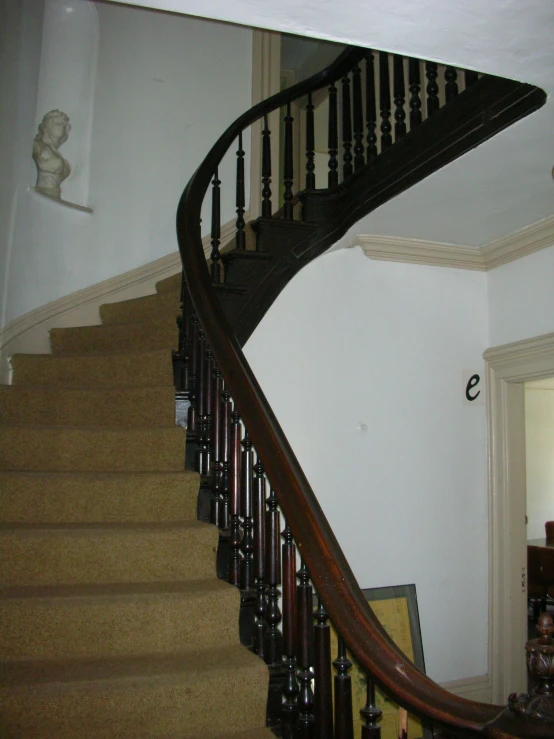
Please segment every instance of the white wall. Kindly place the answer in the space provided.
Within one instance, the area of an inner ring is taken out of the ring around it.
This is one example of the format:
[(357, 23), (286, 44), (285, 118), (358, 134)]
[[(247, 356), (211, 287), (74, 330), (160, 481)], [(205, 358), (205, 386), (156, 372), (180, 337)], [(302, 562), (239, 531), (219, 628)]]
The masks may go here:
[(508, 264), (502, 266), (487, 273), (489, 297), (489, 334), (491, 346), (497, 346), (549, 333), (554, 331), (554, 292), (552, 288), (554, 276), (554, 246), (545, 249)]
[[(305, 268), (285, 289), (246, 345), (246, 354), (304, 469), (362, 588), (416, 582), (428, 674), (443, 682), (487, 673), (487, 500), (485, 407), (463, 404), (462, 369), (480, 369), (487, 341), (487, 299), (485, 274), (466, 271), (371, 261), (355, 248), (325, 255)], [(368, 431), (364, 436), (356, 430), (359, 422), (367, 423)]]
[(554, 389), (542, 389), (534, 387), (534, 383), (525, 383), (525, 419), (527, 514), (528, 518), (527, 531), (527, 539), (545, 537), (545, 521), (554, 521)]
[(0, 27), (2, 31), (0, 38), (0, 261), (0, 326), (4, 324), (13, 242), (13, 234), (19, 196), (28, 185), (30, 155), (34, 133), (34, 121), (41, 49), (42, 21), (44, 6), (42, 0), (0, 0)]
[[(88, 204), (95, 210), (93, 215), (67, 209), (28, 190), (35, 109), (18, 134), (22, 142), (17, 165), (26, 172), (26, 179), (3, 196), (9, 199), (17, 194), (18, 205), (11, 245), (11, 261), (6, 273), (2, 325), (42, 304), (176, 251), (175, 211), (184, 186), (224, 128), (251, 105), (251, 77), (252, 31), (244, 28), (134, 8), (99, 4), (100, 37), (92, 138), (91, 174)], [(222, 221), (230, 219), (234, 213), (234, 152), (219, 177), (230, 186), (222, 193)], [(28, 93), (19, 85), (18, 96)]]

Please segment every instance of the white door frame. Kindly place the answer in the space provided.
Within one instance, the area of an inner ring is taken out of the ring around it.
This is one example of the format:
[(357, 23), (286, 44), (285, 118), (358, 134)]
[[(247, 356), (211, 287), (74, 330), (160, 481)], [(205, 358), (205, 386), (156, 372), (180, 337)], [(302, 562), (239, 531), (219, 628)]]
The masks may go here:
[(554, 376), (554, 333), (486, 350), (485, 355), (487, 382), (487, 409), (489, 433), (489, 666), (493, 702), (506, 703), (509, 693), (525, 691), (527, 684), (524, 646), (527, 627), (526, 590), (527, 582), (525, 507), (525, 450), (524, 385), (526, 381)]

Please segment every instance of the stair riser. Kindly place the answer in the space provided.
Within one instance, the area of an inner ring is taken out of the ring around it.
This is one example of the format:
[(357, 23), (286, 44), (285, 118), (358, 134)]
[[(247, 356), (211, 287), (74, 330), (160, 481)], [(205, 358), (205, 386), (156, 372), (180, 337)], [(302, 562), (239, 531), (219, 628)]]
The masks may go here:
[(178, 471), (184, 469), (185, 431), (179, 427), (164, 429), (80, 429), (20, 427), (3, 427), (0, 434), (0, 469), (8, 470), (79, 471), (111, 471), (115, 472), (136, 471)]
[(36, 475), (21, 473), (0, 475), (0, 520), (9, 523), (96, 523), (153, 522), (194, 520), (196, 516), (199, 477), (195, 472), (178, 475), (165, 473), (147, 475), (135, 474), (117, 476), (49, 475)]
[(90, 356), (15, 355), (11, 358), (14, 372), (13, 381), (15, 385), (78, 387), (158, 387), (173, 385), (173, 371), (170, 350), (156, 352)]
[(0, 581), (7, 586), (120, 583), (161, 582), (212, 577), (215, 570), (215, 552), (217, 544), (217, 531), (208, 526), (199, 529), (174, 530), (167, 532), (131, 531), (117, 532), (106, 530), (100, 533), (83, 531), (68, 532), (51, 531), (43, 532), (0, 533)]
[(178, 334), (175, 320), (118, 325), (96, 326), (89, 327), (52, 329), (50, 333), (50, 341), (53, 355), (87, 354), (105, 352), (144, 351), (169, 349), (177, 349)]
[(100, 306), (100, 316), (103, 324), (126, 323), (145, 320), (174, 319), (179, 315), (180, 305), (180, 290), (171, 292), (148, 296), (118, 303), (107, 304)]
[(8, 730), (12, 729), (15, 736), (27, 736), (36, 739), (75, 739), (80, 736), (89, 739), (135, 739), (139, 737), (186, 737), (193, 733), (206, 737), (218, 732), (253, 729), (265, 725), (265, 694), (262, 700), (253, 700), (249, 691), (252, 687), (257, 694), (261, 693), (259, 686), (267, 682), (267, 669), (260, 660), (260, 670), (219, 669), (215, 674), (193, 673), (180, 679), (174, 678), (111, 680), (98, 683), (70, 683), (61, 690), (48, 685), (24, 689), (0, 690), (3, 718)]
[(66, 598), (7, 600), (0, 605), (0, 622), (2, 626), (2, 642), (0, 646), (0, 658), (9, 660), (28, 659), (56, 659), (63, 654), (65, 658), (108, 657), (144, 655), (209, 647), (216, 643), (222, 646), (238, 644), (237, 622), (240, 603), (240, 591), (230, 586), (223, 592), (219, 589), (212, 593), (185, 595), (136, 596), (91, 598)]
[(174, 403), (175, 389), (169, 386), (161, 388), (139, 388), (95, 389), (37, 388), (13, 386), (0, 386), (0, 418), (3, 424), (61, 425), (84, 426), (171, 426), (175, 421)]

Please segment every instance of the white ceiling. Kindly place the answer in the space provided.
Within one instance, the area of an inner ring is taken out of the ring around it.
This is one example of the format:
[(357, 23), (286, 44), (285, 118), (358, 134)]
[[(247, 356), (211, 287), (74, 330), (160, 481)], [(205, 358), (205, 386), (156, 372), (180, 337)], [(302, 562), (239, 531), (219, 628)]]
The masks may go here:
[[(455, 4), (448, 0), (347, 0), (214, 0), (123, 0), (128, 3), (368, 47), (424, 58), (536, 84), (550, 93), (554, 90), (554, 2), (550, 0), (458, 0)], [(463, 157), (381, 208), (365, 220), (363, 231), (475, 246), (479, 246), (554, 214), (554, 183), (551, 172), (554, 161), (554, 104), (550, 97), (544, 108)]]

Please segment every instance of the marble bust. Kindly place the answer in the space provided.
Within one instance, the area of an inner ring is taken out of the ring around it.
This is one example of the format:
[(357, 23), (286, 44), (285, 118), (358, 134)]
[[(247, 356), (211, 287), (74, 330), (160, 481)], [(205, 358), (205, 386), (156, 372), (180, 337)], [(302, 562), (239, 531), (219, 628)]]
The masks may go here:
[(67, 178), (71, 171), (70, 165), (59, 152), (59, 148), (67, 139), (71, 128), (68, 115), (57, 109), (47, 113), (38, 127), (38, 131), (33, 144), (33, 156), (37, 169), (37, 175), (36, 190), (51, 197), (61, 199), (61, 182)]

